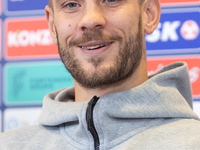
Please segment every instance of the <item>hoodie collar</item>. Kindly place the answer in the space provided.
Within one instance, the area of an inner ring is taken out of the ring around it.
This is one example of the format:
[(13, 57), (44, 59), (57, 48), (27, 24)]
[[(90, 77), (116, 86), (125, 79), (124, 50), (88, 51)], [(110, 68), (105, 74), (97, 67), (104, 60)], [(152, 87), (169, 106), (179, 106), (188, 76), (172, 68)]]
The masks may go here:
[[(101, 117), (118, 118), (123, 119), (130, 118), (134, 119), (141, 118), (145, 119), (152, 118), (189, 118), (198, 119), (198, 117), (192, 110), (192, 102), (193, 102), (188, 71), (187, 64), (182, 62), (178, 62), (170, 65), (163, 68), (158, 72), (150, 76), (148, 80), (142, 84), (134, 88), (129, 90), (111, 94), (101, 97), (98, 101), (95, 107), (96, 107), (94, 111)], [(48, 94), (44, 97), (43, 104), (42, 112), (39, 118), (39, 123), (43, 125), (47, 125), (52, 126), (59, 125), (68, 122), (79, 121), (82, 113), (79, 112), (86, 111), (87, 105), (89, 101), (79, 102), (74, 102), (74, 87), (70, 88), (65, 88)]]

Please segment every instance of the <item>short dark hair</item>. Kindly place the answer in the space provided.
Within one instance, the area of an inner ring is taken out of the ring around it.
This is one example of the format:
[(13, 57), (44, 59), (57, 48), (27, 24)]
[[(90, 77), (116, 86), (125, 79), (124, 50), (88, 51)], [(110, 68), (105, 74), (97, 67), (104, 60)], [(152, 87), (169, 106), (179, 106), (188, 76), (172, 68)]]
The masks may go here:
[(138, 4), (141, 6), (143, 4), (144, 0), (138, 0)]
[(49, 5), (52, 9), (53, 7), (52, 0), (48, 0)]

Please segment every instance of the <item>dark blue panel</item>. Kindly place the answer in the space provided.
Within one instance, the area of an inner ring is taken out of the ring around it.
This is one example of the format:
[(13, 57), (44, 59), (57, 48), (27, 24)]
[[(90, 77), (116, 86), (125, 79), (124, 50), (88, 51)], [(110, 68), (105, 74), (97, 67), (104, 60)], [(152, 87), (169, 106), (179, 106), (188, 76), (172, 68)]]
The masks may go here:
[(200, 12), (185, 12), (183, 13), (171, 13), (167, 14), (165, 13), (161, 15), (161, 17), (160, 24), (155, 32), (151, 35), (146, 36), (147, 46), (147, 50), (149, 51), (156, 50), (154, 51), (161, 50), (172, 49), (175, 51), (178, 49), (196, 49), (200, 48), (200, 34), (199, 30), (200, 26)]
[(44, 9), (44, 7), (48, 4), (48, 0), (7, 0), (7, 7), (9, 8), (7, 8), (9, 12), (16, 11), (20, 11), (35, 10), (40, 10)]

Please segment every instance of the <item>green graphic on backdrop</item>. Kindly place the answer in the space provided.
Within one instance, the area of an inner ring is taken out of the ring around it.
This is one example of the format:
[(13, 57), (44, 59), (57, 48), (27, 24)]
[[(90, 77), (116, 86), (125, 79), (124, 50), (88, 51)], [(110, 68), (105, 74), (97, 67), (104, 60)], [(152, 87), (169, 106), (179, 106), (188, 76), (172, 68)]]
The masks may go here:
[(17, 105), (38, 104), (42, 104), (43, 97), (48, 93), (59, 89), (65, 87), (69, 87), (74, 85), (73, 80), (73, 79), (62, 63), (57, 61), (52, 61), (50, 62), (33, 63), (29, 63), (23, 64), (25, 63), (6, 64), (5, 68), (4, 69), (4, 102), (6, 105)]

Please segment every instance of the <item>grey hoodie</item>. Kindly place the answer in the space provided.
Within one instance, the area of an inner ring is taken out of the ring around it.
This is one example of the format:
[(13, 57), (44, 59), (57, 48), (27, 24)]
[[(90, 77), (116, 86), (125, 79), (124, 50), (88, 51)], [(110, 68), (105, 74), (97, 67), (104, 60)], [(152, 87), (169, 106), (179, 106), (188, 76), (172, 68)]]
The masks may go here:
[[(74, 87), (59, 90), (46, 95), (44, 98), (42, 112), (39, 118), (40, 125), (15, 129), (1, 134), (0, 139), (0, 149), (3, 150), (94, 150), (96, 144), (96, 149), (105, 150), (111, 149), (112, 150), (200, 150), (200, 122), (198, 117), (192, 110), (192, 98), (189, 77), (186, 63), (178, 62), (165, 67), (155, 74), (150, 76), (146, 82), (130, 90), (117, 93), (113, 93), (99, 98), (90, 110), (88, 104), (91, 100), (80, 102), (74, 102)], [(88, 126), (87, 122), (91, 124), (93, 132), (88, 131)], [(86, 121), (90, 116), (91, 120)], [(88, 112), (87, 117), (85, 112)]]

